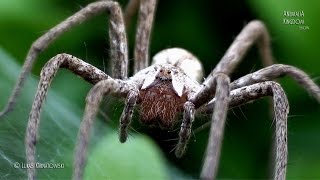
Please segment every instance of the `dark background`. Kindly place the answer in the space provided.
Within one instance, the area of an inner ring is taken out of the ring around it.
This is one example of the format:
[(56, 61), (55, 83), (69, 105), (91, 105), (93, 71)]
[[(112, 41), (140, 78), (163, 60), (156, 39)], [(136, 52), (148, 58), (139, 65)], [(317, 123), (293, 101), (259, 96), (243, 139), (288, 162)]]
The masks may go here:
[[(203, 1), (185, 1), (181, 0), (169, 1), (159, 0), (152, 35), (150, 51), (151, 56), (163, 49), (173, 47), (181, 47), (189, 50), (201, 60), (207, 74), (213, 69), (244, 25), (255, 18), (265, 22), (271, 35), (274, 58), (277, 63), (289, 64), (300, 68), (306, 72), (319, 84), (320, 66), (318, 55), (320, 26), (318, 9), (320, 8), (320, 3), (315, 1), (301, 2), (297, 0), (272, 1), (233, 1), (229, 0), (221, 2)], [(176, 159), (171, 151), (177, 141), (168, 139), (178, 131), (158, 135), (158, 130), (152, 129), (146, 131), (156, 137), (157, 146), (142, 134), (146, 130), (137, 123), (133, 124), (135, 130), (140, 132), (131, 131), (131, 135), (128, 143), (140, 147), (142, 151), (123, 145), (116, 144), (118, 119), (122, 110), (122, 105), (113, 98), (106, 98), (106, 102), (101, 110), (106, 111), (109, 122), (100, 113), (99, 122), (93, 134), (92, 153), (92, 161), (89, 157), (88, 176), (99, 176), (97, 172), (109, 174), (119, 172), (116, 177), (120, 179), (130, 178), (147, 179), (151, 177), (160, 179), (165, 177), (178, 178), (198, 178), (209, 129), (196, 130), (209, 119), (203, 115), (195, 122), (193, 135), (186, 155), (181, 159)], [(21, 65), (32, 42), (56, 24), (92, 1), (78, 0), (67, 1), (57, 0), (28, 0), (1, 0), (0, 5), (0, 34), (1, 62), (0, 104), (3, 108), (20, 70), (9, 71), (12, 75), (4, 72), (11, 70), (12, 61)], [(260, 100), (250, 104), (229, 110), (218, 177), (223, 178), (246, 178), (253, 179), (269, 177), (272, 165), (272, 141), (274, 137), (274, 124), (269, 115), (268, 100)], [(71, 176), (72, 155), (79, 123), (82, 116), (86, 94), (91, 86), (68, 72), (61, 70), (53, 84), (51, 96), (47, 101), (41, 125), (38, 159), (44, 162), (63, 162), (67, 166), (62, 170), (39, 170), (39, 176), (43, 178), (67, 178)], [(320, 178), (320, 156), (320, 136), (319, 105), (307, 92), (291, 79), (286, 77), (279, 81), (287, 93), (290, 104), (290, 112), (288, 122), (288, 139), (289, 145), (288, 178)], [(65, 52), (76, 56), (94, 65), (110, 74), (107, 18), (102, 15), (86, 22), (66, 33), (50, 46), (38, 59), (33, 70), (32, 78), (37, 79), (41, 68), (47, 60), (59, 53)], [(25, 178), (25, 169), (12, 169), (13, 162), (24, 162), (24, 133), (28, 116), (36, 86), (36, 79), (26, 84), (28, 90), (19, 101), (19, 106), (13, 113), (5, 117), (6, 121), (0, 127), (0, 155), (1, 177), (12, 178)], [(235, 71), (231, 78), (235, 79), (250, 72), (256, 71), (262, 67), (257, 50), (254, 46), (246, 58)], [(304, 17), (293, 17), (293, 19), (304, 19), (304, 25), (283, 25), (284, 11), (304, 11)], [(132, 54), (135, 28), (134, 24), (129, 29), (130, 65), (133, 64)], [(150, 148), (156, 152), (150, 157), (146, 154)], [(121, 1), (123, 8), (128, 1)], [(111, 126), (113, 130), (106, 129), (105, 126)], [(160, 143), (162, 151), (156, 149)], [(137, 176), (133, 175), (138, 172), (142, 173)], [(108, 151), (100, 150), (107, 147)], [(136, 123), (138, 115), (134, 117)], [(126, 163), (133, 162), (132, 166)]]

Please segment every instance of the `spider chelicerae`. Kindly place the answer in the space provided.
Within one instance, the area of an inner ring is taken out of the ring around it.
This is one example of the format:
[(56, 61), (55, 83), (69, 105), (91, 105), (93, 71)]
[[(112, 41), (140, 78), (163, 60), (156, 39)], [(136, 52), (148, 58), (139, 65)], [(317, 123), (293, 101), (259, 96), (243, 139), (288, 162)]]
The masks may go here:
[[(48, 45), (66, 31), (95, 15), (105, 12), (109, 12), (109, 34), (113, 72), (112, 77), (95, 67), (71, 55), (65, 54), (60, 54), (52, 58), (42, 69), (40, 80), (29, 118), (26, 134), (26, 154), (28, 163), (35, 163), (35, 149), (42, 105), (51, 82), (59, 68), (66, 68), (94, 85), (86, 99), (86, 106), (78, 137), (75, 155), (73, 179), (81, 179), (86, 160), (86, 156), (89, 139), (89, 132), (96, 115), (103, 96), (110, 95), (127, 99), (120, 119), (119, 138), (122, 143), (126, 141), (133, 110), (136, 105), (140, 106), (140, 116), (141, 122), (166, 128), (170, 128), (179, 121), (178, 114), (183, 113), (178, 142), (175, 149), (176, 156), (180, 157), (185, 153), (188, 141), (190, 137), (192, 124), (196, 113), (212, 113), (212, 121), (208, 144), (201, 175), (202, 179), (212, 179), (216, 176), (220, 153), (226, 116), (228, 108), (240, 105), (265, 96), (273, 96), (276, 127), (274, 179), (285, 179), (287, 160), (287, 118), (289, 107), (286, 96), (280, 85), (272, 80), (283, 75), (288, 75), (292, 77), (320, 102), (320, 88), (302, 71), (289, 65), (273, 64), (268, 33), (262, 21), (253, 21), (247, 24), (236, 38), (220, 61), (204, 81), (200, 84), (203, 75), (201, 63), (196, 57), (186, 50), (179, 48), (165, 49), (154, 56), (153, 65), (149, 66), (149, 41), (156, 4), (156, 0), (132, 0), (128, 5), (124, 18), (120, 7), (116, 1), (99, 1), (90, 4), (53, 28), (34, 42), (29, 51), (22, 72), (11, 97), (5, 110), (1, 112), (0, 116), (4, 115), (13, 108), (15, 101), (27, 75), (30, 71), (35, 60), (39, 54), (46, 49)], [(257, 43), (265, 68), (230, 82), (229, 76), (244, 57), (245, 53), (255, 43)], [(129, 22), (130, 13), (135, 10), (139, 6), (138, 21), (134, 54), (134, 75), (128, 79), (128, 50), (125, 29), (125, 22)], [(35, 179), (36, 171), (31, 167), (28, 171), (28, 179)]]

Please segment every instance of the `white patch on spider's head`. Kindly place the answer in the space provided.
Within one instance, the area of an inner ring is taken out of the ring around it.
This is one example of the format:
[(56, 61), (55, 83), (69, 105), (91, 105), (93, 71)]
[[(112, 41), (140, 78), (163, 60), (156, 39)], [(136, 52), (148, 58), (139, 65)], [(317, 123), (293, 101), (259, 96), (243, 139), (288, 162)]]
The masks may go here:
[(180, 67), (185, 73), (188, 76), (195, 81), (200, 82), (202, 81), (203, 75), (203, 68), (200, 61), (191, 53), (184, 49), (180, 48), (169, 48), (171, 49), (167, 49), (163, 50), (156, 54), (153, 58), (152, 64), (170, 64), (176, 67)]
[(153, 82), (155, 82), (157, 71), (159, 67), (157, 66), (159, 65), (153, 65), (155, 66), (150, 66), (147, 68), (139, 72), (138, 75), (141, 74), (140, 76), (143, 76), (144, 79), (142, 85), (141, 89), (145, 89), (149, 87)]
[[(184, 88), (183, 77), (185, 76), (183, 72), (179, 69), (171, 64), (163, 63), (165, 64), (158, 64), (153, 66), (152, 70), (147, 72), (141, 88), (143, 90), (151, 87), (157, 84), (162, 82), (171, 83), (172, 87), (172, 88), (176, 94), (180, 97), (182, 96)], [(170, 81), (167, 80), (172, 80)]]
[(145, 89), (149, 87), (155, 80), (155, 76), (150, 76), (148, 77), (144, 80), (142, 87), (141, 88), (141, 89)]
[(174, 75), (172, 77), (172, 85), (174, 90), (179, 97), (181, 97), (183, 93), (184, 88), (184, 84)]

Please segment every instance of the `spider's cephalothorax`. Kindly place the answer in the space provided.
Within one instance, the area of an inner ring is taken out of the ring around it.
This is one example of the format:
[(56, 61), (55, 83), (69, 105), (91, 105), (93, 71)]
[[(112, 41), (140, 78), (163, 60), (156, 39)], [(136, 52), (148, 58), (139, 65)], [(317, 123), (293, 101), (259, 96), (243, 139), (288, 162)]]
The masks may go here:
[[(181, 69), (174, 66), (170, 64), (162, 64), (158, 65), (155, 65), (154, 68), (156, 72), (152, 77), (146, 79), (140, 91), (139, 101), (138, 102), (141, 106), (140, 119), (143, 123), (148, 124), (158, 124), (164, 128), (170, 128), (176, 123), (177, 114), (183, 112), (183, 105), (187, 100), (189, 92), (185, 87), (184, 82), (179, 82), (179, 80), (185, 80), (182, 78), (188, 78)], [(180, 79), (177, 77), (181, 77)]]
[[(170, 48), (157, 53), (153, 58), (153, 65), (143, 70), (141, 74), (145, 73), (145, 77), (140, 92), (139, 98), (137, 103), (141, 105), (140, 118), (142, 123), (153, 125), (160, 125), (161, 128), (170, 128), (178, 122), (177, 115), (184, 111), (183, 105), (198, 89), (199, 85), (198, 81), (202, 78), (203, 70), (201, 63), (192, 53), (180, 48)], [(139, 72), (136, 76), (140, 76)], [(135, 79), (134, 75), (133, 79)]]
[[(289, 111), (289, 105), (285, 94), (280, 85), (272, 80), (287, 74), (292, 77), (320, 102), (320, 89), (310, 78), (306, 73), (292, 66), (279, 64), (273, 64), (268, 32), (263, 22), (255, 20), (247, 24), (239, 34), (216, 66), (200, 86), (199, 81), (203, 74), (200, 62), (190, 53), (179, 48), (167, 49), (155, 55), (153, 61), (154, 65), (149, 66), (149, 41), (156, 4), (156, 0), (131, 0), (126, 9), (125, 17), (128, 25), (131, 16), (140, 3), (137, 26), (136, 43), (134, 51), (134, 75), (128, 79), (128, 48), (124, 20), (121, 9), (118, 3), (110, 0), (101, 0), (88, 5), (47, 32), (33, 43), (26, 57), (22, 72), (4, 111), (0, 112), (0, 117), (12, 109), (26, 77), (39, 53), (46, 49), (48, 45), (69, 29), (93, 16), (108, 11), (110, 20), (109, 29), (110, 47), (113, 73), (111, 77), (95, 67), (71, 55), (65, 54), (59, 54), (46, 63), (41, 72), (40, 80), (29, 118), (25, 141), (26, 145), (26, 156), (28, 164), (35, 164), (36, 160), (35, 146), (37, 141), (41, 109), (49, 87), (52, 80), (60, 68), (66, 68), (94, 85), (87, 96), (85, 110), (79, 132), (75, 155), (73, 177), (75, 179), (81, 179), (83, 174), (86, 161), (86, 156), (91, 128), (103, 97), (107, 94), (127, 99), (120, 120), (119, 136), (122, 143), (126, 141), (134, 107), (137, 104), (141, 106), (140, 114), (142, 123), (153, 124), (158, 124), (162, 127), (169, 128), (175, 125), (177, 114), (183, 113), (178, 142), (175, 151), (175, 156), (180, 157), (185, 153), (187, 144), (191, 134), (191, 128), (196, 112), (212, 113), (210, 133), (201, 175), (202, 179), (214, 179), (217, 173), (224, 128), (228, 108), (241, 105), (264, 96), (273, 96), (273, 102), (275, 125), (275, 148), (274, 179), (285, 179), (287, 162), (287, 118)], [(251, 46), (257, 42), (265, 68), (242, 77), (230, 83), (229, 77)], [(36, 168), (28, 168), (28, 179), (36, 179)]]
[(141, 106), (140, 119), (143, 123), (152, 125), (153, 124), (158, 124), (159, 122), (160, 127), (169, 128), (174, 124), (176, 117), (177, 113), (183, 111), (183, 105), (186, 101), (186, 97), (185, 93), (178, 95), (177, 91), (174, 87), (172, 80), (171, 70), (167, 69), (161, 66), (154, 80), (148, 85), (145, 88), (141, 89), (138, 104), (142, 105)]

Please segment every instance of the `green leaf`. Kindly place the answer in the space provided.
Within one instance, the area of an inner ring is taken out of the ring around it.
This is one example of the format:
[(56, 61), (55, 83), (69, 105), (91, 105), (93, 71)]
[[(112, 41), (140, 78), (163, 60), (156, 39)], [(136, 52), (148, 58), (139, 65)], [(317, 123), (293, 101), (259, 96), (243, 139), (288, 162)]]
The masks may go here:
[(100, 141), (92, 152), (91, 158), (89, 160), (87, 168), (85, 174), (86, 179), (119, 179), (123, 180), (140, 179), (153, 179), (157, 180), (168, 179), (168, 175), (166, 172), (165, 163), (163, 159), (159, 154), (160, 154), (159, 150), (155, 147), (153, 143), (148, 137), (140, 135), (141, 136), (135, 136), (126, 143), (122, 144), (117, 140), (117, 136), (114, 134), (111, 135), (113, 136), (107, 135)]

